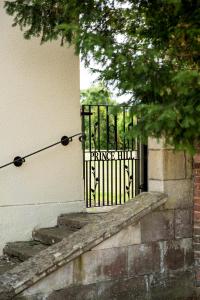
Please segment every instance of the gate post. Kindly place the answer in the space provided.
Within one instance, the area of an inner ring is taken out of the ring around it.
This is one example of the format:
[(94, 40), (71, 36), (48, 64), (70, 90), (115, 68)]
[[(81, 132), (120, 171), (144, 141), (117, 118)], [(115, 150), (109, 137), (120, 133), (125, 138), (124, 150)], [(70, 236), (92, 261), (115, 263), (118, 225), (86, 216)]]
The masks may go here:
[(148, 174), (149, 182), (148, 180), (149, 191), (156, 191), (163, 192), (168, 194), (169, 198), (167, 205), (170, 208), (188, 208), (192, 209), (193, 204), (192, 195), (192, 158), (187, 155), (181, 151), (175, 152), (171, 146), (166, 146), (163, 140), (158, 143), (156, 139), (150, 138), (148, 145)]
[[(173, 245), (175, 245), (176, 250), (172, 250), (170, 244), (166, 239), (166, 248), (163, 252), (163, 265), (167, 264), (167, 256), (170, 252), (170, 256), (174, 263), (174, 265), (169, 266), (173, 269), (178, 269), (183, 266), (183, 261), (186, 262), (188, 270), (192, 270), (191, 275), (193, 279), (193, 265), (194, 261), (193, 254), (193, 242), (192, 238), (193, 228), (193, 191), (192, 168), (192, 158), (187, 155), (183, 152), (175, 152), (173, 148), (166, 146), (162, 139), (159, 144), (155, 139), (150, 138), (148, 145), (148, 176), (149, 180), (148, 184), (150, 193), (152, 191), (164, 192), (164, 193), (168, 194), (168, 200), (157, 214), (160, 214), (160, 222), (155, 225), (161, 231), (171, 228), (173, 233), (172, 240)], [(183, 243), (186, 247), (184, 251), (180, 248)], [(149, 226), (153, 226), (150, 223)]]
[[(168, 194), (168, 200), (162, 208), (162, 211), (158, 211), (157, 214), (160, 214), (160, 222), (164, 222), (165, 228), (169, 228), (173, 229), (173, 242), (177, 250), (173, 252), (166, 241), (167, 248), (163, 253), (163, 260), (165, 265), (165, 257), (166, 253), (170, 253), (171, 256), (178, 265), (177, 267), (179, 272), (181, 272), (180, 266), (183, 265), (183, 261), (180, 263), (181, 259), (185, 261), (187, 255), (187, 265), (191, 267), (194, 261), (193, 256), (193, 243), (192, 239), (193, 225), (193, 191), (192, 168), (192, 158), (180, 151), (175, 152), (173, 148), (169, 146), (166, 146), (162, 139), (159, 144), (155, 139), (149, 139), (148, 148), (148, 164), (149, 191), (156, 191)], [(182, 244), (186, 245), (186, 250), (182, 253), (181, 246)], [(162, 228), (161, 224), (157, 224), (157, 228)], [(168, 220), (168, 216), (170, 216), (170, 221)]]

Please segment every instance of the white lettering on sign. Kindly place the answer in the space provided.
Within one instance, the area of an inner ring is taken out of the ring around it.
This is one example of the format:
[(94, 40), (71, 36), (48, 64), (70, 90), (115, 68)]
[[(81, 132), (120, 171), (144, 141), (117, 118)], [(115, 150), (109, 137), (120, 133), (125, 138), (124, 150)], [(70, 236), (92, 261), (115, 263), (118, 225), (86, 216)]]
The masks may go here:
[(85, 160), (88, 161), (103, 161), (120, 160), (129, 160), (138, 159), (137, 151), (116, 151), (106, 151), (100, 150), (102, 151), (96, 151), (86, 152), (85, 155)]

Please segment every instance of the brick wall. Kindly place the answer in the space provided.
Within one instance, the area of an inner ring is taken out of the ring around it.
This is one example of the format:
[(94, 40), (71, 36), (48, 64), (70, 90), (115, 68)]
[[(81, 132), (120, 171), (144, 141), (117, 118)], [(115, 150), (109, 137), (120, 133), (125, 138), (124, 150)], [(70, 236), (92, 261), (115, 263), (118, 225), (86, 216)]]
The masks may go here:
[(195, 282), (197, 287), (200, 287), (200, 149), (198, 149), (198, 153), (194, 156), (193, 165), (194, 186), (194, 219), (193, 238), (194, 259), (195, 261)]

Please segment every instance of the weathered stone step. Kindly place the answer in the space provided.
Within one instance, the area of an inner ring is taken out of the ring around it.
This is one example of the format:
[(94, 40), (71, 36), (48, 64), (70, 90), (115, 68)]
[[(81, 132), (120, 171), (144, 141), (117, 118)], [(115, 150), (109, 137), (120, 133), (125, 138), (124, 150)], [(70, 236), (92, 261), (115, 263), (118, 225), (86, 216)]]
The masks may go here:
[(20, 261), (24, 261), (35, 255), (39, 252), (47, 248), (47, 246), (36, 241), (29, 241), (25, 242), (15, 242), (9, 243), (5, 246), (4, 250), (4, 254), (5, 254), (11, 258), (16, 257), (14, 258), (18, 258)]
[(81, 228), (89, 223), (90, 223), (99, 219), (101, 219), (102, 215), (104, 215), (104, 213), (95, 214), (89, 213), (73, 213), (71, 214), (63, 214), (58, 217), (58, 226), (60, 227), (65, 226), (73, 230), (76, 229), (81, 229)]
[(65, 227), (54, 227), (50, 228), (43, 228), (33, 231), (33, 239), (42, 243), (46, 245), (51, 245), (61, 241), (63, 238), (67, 238), (68, 237), (76, 231), (77, 230), (70, 230), (69, 228)]
[(8, 257), (4, 255), (5, 256), (0, 256), (0, 275), (1, 275), (6, 272), (13, 268), (21, 262), (17, 259), (11, 259)]

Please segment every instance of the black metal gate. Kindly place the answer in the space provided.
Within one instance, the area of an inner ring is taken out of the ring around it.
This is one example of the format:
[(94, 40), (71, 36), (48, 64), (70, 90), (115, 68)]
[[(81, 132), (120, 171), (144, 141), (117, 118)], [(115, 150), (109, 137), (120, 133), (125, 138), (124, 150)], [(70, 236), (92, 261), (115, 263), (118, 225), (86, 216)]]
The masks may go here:
[(119, 205), (124, 203), (141, 192), (147, 190), (147, 147), (140, 144), (138, 140), (131, 137), (133, 123), (138, 121), (133, 116), (131, 112), (131, 107), (127, 106), (97, 105), (84, 105), (82, 108), (82, 120), (83, 132), (85, 137), (83, 142), (84, 160), (84, 189), (85, 193), (86, 207), (97, 207), (104, 206)]

